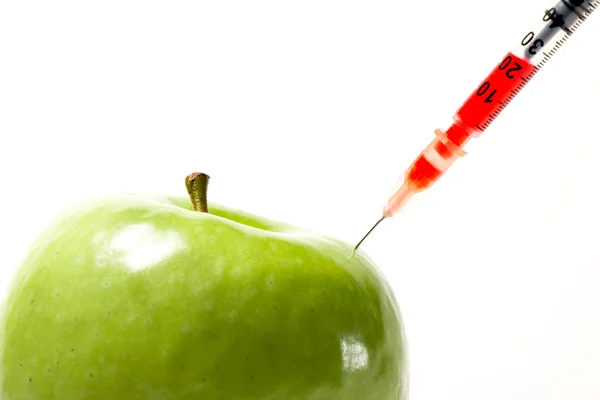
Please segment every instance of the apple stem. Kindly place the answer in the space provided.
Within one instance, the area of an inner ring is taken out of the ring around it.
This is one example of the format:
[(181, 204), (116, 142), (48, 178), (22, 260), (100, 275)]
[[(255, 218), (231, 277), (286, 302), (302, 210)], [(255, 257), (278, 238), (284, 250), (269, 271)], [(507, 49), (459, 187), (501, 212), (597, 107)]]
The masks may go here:
[(188, 193), (194, 209), (195, 211), (204, 212), (208, 212), (207, 192), (208, 184), (210, 177), (204, 173), (194, 172), (186, 177), (185, 182)]

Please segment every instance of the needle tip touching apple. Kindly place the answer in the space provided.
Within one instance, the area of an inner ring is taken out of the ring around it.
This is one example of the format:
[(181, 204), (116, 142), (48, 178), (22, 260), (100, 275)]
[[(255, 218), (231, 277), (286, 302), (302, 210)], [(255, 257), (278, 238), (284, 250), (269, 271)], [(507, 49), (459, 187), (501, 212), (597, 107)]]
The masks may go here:
[(408, 400), (408, 366), (405, 334), (401, 314), (390, 284), (362, 250), (349, 259), (353, 246), (333, 238), (207, 201), (208, 174), (194, 173), (185, 178), (189, 197), (112, 196), (90, 199), (64, 212), (41, 234), (13, 278), (0, 313), (0, 399), (90, 399), (317, 400)]

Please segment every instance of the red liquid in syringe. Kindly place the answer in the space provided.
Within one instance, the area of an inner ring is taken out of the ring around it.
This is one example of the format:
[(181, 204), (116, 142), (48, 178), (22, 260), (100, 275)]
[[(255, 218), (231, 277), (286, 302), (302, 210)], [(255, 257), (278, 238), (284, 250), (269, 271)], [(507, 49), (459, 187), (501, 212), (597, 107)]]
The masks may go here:
[(482, 133), (535, 74), (539, 68), (509, 52), (471, 95), (455, 114), (453, 123), (446, 132), (436, 131), (437, 136), (429, 146), (420, 154), (407, 171), (405, 183), (416, 192), (429, 188), (448, 168), (455, 160), (463, 154), (462, 148), (470, 138), (475, 137)]
[(457, 159), (465, 154), (463, 147), (468, 140), (481, 134), (526, 84), (539, 69), (529, 62), (509, 52), (464, 103), (454, 116), (454, 122), (445, 132), (439, 129), (435, 131), (436, 137), (423, 151), (410, 166), (407, 171), (402, 185), (389, 199), (383, 209), (383, 217), (393, 217), (413, 195), (429, 188), (440, 178)]

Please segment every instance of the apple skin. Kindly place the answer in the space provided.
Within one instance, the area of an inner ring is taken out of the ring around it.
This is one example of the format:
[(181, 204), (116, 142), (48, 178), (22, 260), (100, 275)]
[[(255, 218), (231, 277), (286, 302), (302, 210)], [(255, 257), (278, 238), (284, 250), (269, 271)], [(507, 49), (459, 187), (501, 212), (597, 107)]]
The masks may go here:
[(350, 260), (351, 245), (285, 224), (209, 203), (209, 213), (194, 212), (188, 198), (164, 198), (127, 195), (86, 200), (62, 214), (36, 241), (9, 286), (0, 317), (0, 400), (184, 399), (221, 400), (408, 400), (408, 369), (405, 333), (401, 314), (388, 281), (361, 250)]

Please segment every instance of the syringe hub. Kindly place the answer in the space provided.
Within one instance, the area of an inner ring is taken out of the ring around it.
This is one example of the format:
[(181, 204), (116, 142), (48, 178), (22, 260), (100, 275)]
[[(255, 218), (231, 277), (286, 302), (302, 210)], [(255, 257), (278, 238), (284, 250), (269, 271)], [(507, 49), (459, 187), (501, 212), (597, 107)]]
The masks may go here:
[(436, 136), (421, 153), (408, 169), (406, 173), (402, 184), (397, 191), (393, 193), (384, 206), (383, 210), (383, 214), (386, 218), (392, 217), (399, 212), (414, 194), (425, 190), (432, 186), (449, 168), (458, 158), (463, 157), (466, 153), (461, 147), (452, 142), (442, 130), (438, 129), (434, 132)]
[(409, 183), (405, 181), (400, 187), (388, 200), (384, 206), (383, 211), (383, 216), (386, 218), (391, 218), (398, 212), (399, 212), (412, 196), (415, 193), (412, 189)]

